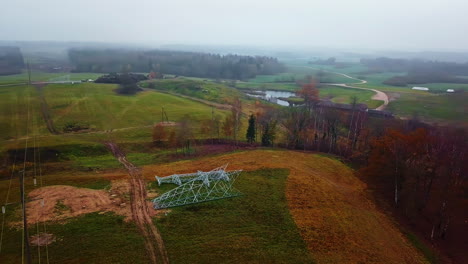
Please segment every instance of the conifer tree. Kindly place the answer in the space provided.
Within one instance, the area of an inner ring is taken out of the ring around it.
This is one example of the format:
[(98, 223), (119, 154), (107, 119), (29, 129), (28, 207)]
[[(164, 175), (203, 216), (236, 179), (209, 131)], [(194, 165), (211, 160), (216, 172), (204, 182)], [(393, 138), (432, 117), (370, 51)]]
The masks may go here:
[(256, 125), (255, 127), (256, 120), (254, 115), (252, 114), (251, 113), (248, 123), (249, 121), (249, 124), (246, 135), (247, 141), (250, 143), (252, 143), (256, 141)]

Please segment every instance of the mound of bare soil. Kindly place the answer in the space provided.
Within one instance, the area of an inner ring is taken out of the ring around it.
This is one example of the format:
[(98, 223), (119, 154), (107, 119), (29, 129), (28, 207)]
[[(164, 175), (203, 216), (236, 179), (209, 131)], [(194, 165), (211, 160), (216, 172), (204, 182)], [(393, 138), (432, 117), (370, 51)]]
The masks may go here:
[(29, 193), (29, 198), (33, 201), (27, 202), (27, 212), (29, 224), (34, 224), (38, 222), (49, 221), (59, 221), (89, 213), (98, 212), (113, 212), (119, 215), (125, 216), (126, 221), (131, 220), (131, 209), (129, 199), (129, 194), (130, 190), (128, 181), (124, 180), (116, 180), (112, 182), (112, 187), (109, 191), (103, 190), (97, 190), (85, 188), (80, 188), (64, 185), (56, 185), (39, 188), (34, 190)]
[(31, 236), (30, 243), (35, 246), (44, 246), (49, 245), (57, 240), (53, 234), (45, 233), (41, 233), (36, 235)]

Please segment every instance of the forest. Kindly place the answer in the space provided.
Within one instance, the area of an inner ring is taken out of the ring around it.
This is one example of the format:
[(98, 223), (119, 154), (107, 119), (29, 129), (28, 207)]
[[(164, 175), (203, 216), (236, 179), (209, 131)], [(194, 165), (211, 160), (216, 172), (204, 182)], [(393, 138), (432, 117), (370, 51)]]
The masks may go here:
[(19, 48), (18, 47), (8, 46), (0, 46), (0, 75), (8, 75), (21, 73), (21, 72), (25, 65), (24, 62), (23, 56)]
[(402, 59), (394, 59), (382, 57), (381, 58), (371, 59), (361, 59), (362, 64), (368, 67), (368, 71), (365, 73), (378, 73), (389, 72), (402, 73), (406, 72), (406, 75), (394, 76), (384, 81), (384, 84), (396, 86), (405, 86), (409, 84), (443, 83), (468, 83), (468, 79), (459, 77), (458, 76), (468, 76), (468, 63), (463, 63), (445, 62)]
[(74, 66), (74, 72), (119, 72), (123, 71), (142, 72), (161, 72), (167, 74), (206, 78), (213, 78), (236, 79), (242, 80), (254, 77), (261, 74), (263, 75), (280, 73), (285, 71), (285, 66), (275, 58), (260, 56), (223, 55), (194, 52), (168, 51), (162, 50), (141, 51), (118, 49), (108, 49), (102, 50), (94, 49), (70, 49), (68, 54), (70, 61)]

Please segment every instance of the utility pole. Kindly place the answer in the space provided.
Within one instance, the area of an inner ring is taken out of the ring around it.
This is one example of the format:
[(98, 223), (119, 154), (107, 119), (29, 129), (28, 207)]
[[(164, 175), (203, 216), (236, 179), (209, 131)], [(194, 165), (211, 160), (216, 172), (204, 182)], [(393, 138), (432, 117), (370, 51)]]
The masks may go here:
[(30, 249), (29, 238), (27, 222), (26, 205), (25, 201), (24, 180), (24, 176), (25, 172), (24, 170), (19, 172), (20, 173), (19, 177), (20, 181), (20, 190), (21, 200), (23, 215), (23, 224), (24, 236), (25, 248), (27, 259), (27, 263), (30, 264), (32, 263), (31, 253)]
[(27, 63), (28, 79), (28, 85), (32, 84), (31, 83), (31, 71), (29, 61)]
[(168, 119), (167, 113), (165, 111), (164, 107), (162, 107), (162, 112), (161, 116), (162, 120), (160, 120), (164, 123), (165, 122), (169, 122)]
[(212, 105), (211, 112), (211, 136), (212, 146), (214, 143), (214, 136), (215, 138), (214, 134), (215, 130), (214, 132), (215, 127), (214, 114), (214, 108)]

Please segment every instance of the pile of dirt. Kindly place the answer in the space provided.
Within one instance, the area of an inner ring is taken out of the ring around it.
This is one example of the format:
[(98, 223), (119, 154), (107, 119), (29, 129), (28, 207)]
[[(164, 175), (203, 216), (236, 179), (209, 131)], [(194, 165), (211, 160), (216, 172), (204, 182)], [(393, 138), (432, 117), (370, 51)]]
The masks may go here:
[(56, 239), (54, 235), (53, 234), (45, 233), (41, 233), (36, 235), (31, 236), (30, 240), (30, 244), (36, 246), (44, 246), (49, 245), (52, 243), (56, 241)]
[(33, 224), (45, 221), (59, 221), (89, 213), (98, 212), (113, 212), (119, 215), (126, 216), (125, 221), (130, 221), (132, 217), (129, 199), (130, 186), (127, 180), (116, 180), (112, 182), (112, 187), (109, 191), (103, 190), (97, 190), (85, 188), (81, 188), (65, 185), (56, 185), (39, 188), (30, 192), (28, 196), (32, 201), (27, 203), (28, 224)]
[(120, 199), (116, 199), (104, 190), (96, 190), (63, 185), (54, 185), (36, 189), (29, 193), (29, 197), (34, 200), (26, 204), (29, 223), (33, 224), (37, 222), (48, 221), (61, 220), (81, 215), (98, 211), (115, 211), (117, 214), (126, 215), (122, 208), (120, 208)]

